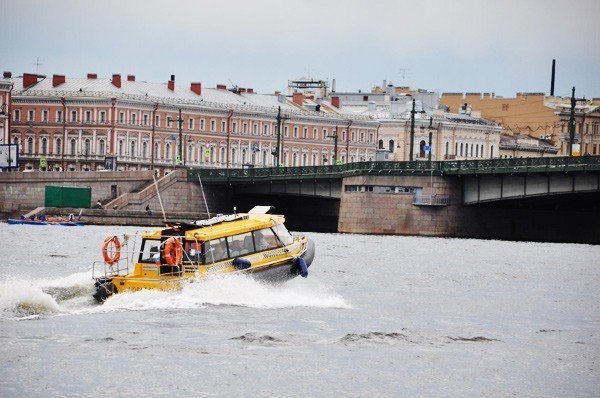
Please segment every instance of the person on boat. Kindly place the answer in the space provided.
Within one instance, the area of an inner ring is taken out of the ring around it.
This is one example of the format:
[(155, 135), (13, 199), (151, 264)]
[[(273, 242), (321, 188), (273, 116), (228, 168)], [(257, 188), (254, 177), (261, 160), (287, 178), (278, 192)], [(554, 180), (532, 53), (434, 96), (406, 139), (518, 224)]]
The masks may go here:
[(257, 231), (256, 233), (255, 231), (255, 239), (256, 247), (257, 251), (260, 251), (265, 250), (269, 248), (269, 244), (266, 240), (263, 233), (261, 231)]

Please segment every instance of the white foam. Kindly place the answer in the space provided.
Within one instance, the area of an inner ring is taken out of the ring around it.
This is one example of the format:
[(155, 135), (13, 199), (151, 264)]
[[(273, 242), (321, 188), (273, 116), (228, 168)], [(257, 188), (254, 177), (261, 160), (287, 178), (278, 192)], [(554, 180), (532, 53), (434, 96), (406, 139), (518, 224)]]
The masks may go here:
[(46, 293), (38, 286), (33, 283), (23, 280), (7, 279), (0, 282), (0, 313), (2, 317), (9, 318), (20, 318), (43, 315), (44, 314), (56, 313), (60, 311), (59, 305), (51, 295)]

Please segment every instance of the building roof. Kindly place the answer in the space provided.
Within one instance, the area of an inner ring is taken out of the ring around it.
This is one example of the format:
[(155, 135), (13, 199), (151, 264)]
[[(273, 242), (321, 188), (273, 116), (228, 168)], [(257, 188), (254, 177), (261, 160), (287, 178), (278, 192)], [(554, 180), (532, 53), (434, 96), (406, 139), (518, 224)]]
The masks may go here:
[(520, 133), (512, 135), (502, 134), (500, 138), (500, 147), (501, 149), (533, 151), (544, 152), (557, 153), (558, 149), (548, 141), (525, 134)]

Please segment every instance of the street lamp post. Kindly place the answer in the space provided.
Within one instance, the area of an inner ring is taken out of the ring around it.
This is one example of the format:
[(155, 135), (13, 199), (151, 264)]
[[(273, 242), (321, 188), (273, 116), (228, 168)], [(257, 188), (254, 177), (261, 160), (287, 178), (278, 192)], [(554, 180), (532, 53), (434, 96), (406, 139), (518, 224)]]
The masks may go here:
[[(182, 116), (182, 112), (181, 107), (178, 112), (178, 119), (175, 120), (178, 122), (179, 137), (178, 150), (178, 154), (176, 158), (176, 164), (182, 164), (182, 162), (183, 146), (182, 148), (183, 142), (182, 125), (183, 121)], [(173, 121), (172, 117), (167, 117), (169, 122)]]
[(337, 126), (336, 124), (334, 131), (335, 132), (331, 135), (328, 135), (327, 138), (332, 138), (334, 141), (334, 158), (331, 164), (337, 164), (338, 141), (338, 131)]

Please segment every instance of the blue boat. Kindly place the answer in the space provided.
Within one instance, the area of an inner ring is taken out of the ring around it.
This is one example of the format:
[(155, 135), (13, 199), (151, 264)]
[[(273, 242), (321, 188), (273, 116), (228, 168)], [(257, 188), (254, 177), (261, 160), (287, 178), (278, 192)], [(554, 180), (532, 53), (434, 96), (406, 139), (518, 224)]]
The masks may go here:
[(38, 221), (25, 219), (22, 220), (20, 219), (9, 219), (7, 224), (14, 225), (50, 225), (73, 226), (83, 226), (86, 224), (82, 222), (67, 221), (61, 222)]

